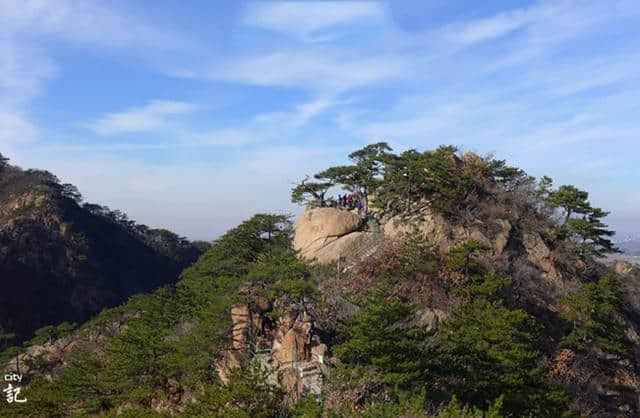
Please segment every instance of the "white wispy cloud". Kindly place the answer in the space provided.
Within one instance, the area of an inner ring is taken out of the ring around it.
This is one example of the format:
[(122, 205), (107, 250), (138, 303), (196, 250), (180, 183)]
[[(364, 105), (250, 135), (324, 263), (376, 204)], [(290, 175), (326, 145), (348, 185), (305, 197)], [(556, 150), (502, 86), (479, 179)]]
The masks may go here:
[(245, 57), (229, 57), (209, 68), (192, 70), (175, 73), (190, 78), (201, 78), (227, 81), (244, 84), (264, 86), (297, 87), (323, 94), (335, 94), (353, 88), (398, 78), (406, 75), (409, 63), (397, 57), (382, 54), (364, 55), (356, 55), (333, 49), (301, 49), (282, 51)]
[(4, 145), (12, 143), (19, 143), (30, 142), (37, 138), (38, 132), (37, 128), (29, 122), (21, 115), (2, 108), (0, 106), (0, 145)]
[(166, 127), (169, 117), (177, 115), (183, 115), (194, 111), (198, 108), (194, 104), (178, 101), (154, 100), (145, 106), (131, 108), (121, 112), (107, 114), (90, 123), (84, 124), (87, 128), (100, 135), (112, 135), (124, 133), (156, 131)]
[(0, 104), (17, 107), (22, 105), (40, 94), (43, 82), (55, 76), (58, 70), (56, 65), (39, 49), (27, 43), (22, 43), (5, 39), (0, 36)]
[(502, 37), (522, 28), (535, 21), (541, 14), (538, 9), (528, 10), (519, 10), (503, 13), (492, 17), (474, 20), (469, 22), (452, 24), (444, 30), (449, 38), (454, 42), (468, 45), (486, 41)]
[(291, 110), (259, 113), (251, 117), (241, 126), (212, 129), (197, 129), (180, 122), (176, 117), (197, 111), (199, 107), (194, 104), (180, 101), (154, 100), (144, 106), (130, 108), (123, 111), (108, 113), (82, 126), (100, 135), (115, 135), (139, 132), (163, 132), (171, 135), (168, 141), (157, 143), (77, 145), (66, 146), (62, 145), (49, 146), (50, 149), (59, 149), (78, 150), (87, 149), (118, 150), (186, 148), (217, 146), (239, 146), (251, 143), (267, 141), (290, 133), (306, 125), (314, 118), (329, 110), (347, 102), (330, 98), (318, 98), (295, 105)]
[(447, 24), (435, 32), (442, 35), (445, 40), (469, 46), (477, 43), (498, 39), (520, 32), (518, 39), (524, 43), (519, 46), (548, 46), (554, 43), (562, 42), (579, 35), (605, 22), (610, 22), (617, 19), (629, 17), (640, 12), (634, 5), (633, 0), (620, 0), (609, 2), (594, 2), (570, 0), (562, 0), (553, 2), (538, 1), (527, 7), (517, 8), (491, 16), (459, 21)]
[(292, 128), (297, 128), (305, 125), (315, 117), (337, 106), (349, 103), (344, 100), (338, 100), (331, 98), (319, 98), (314, 100), (297, 105), (294, 110), (290, 111), (270, 112), (256, 115), (253, 119), (255, 123), (271, 126), (289, 126)]
[(155, 64), (158, 56), (170, 53), (200, 53), (202, 47), (194, 40), (174, 31), (156, 27), (131, 13), (112, 7), (103, 2), (84, 0), (60, 0), (53, 2), (45, 0), (3, 0), (0, 4), (0, 102), (9, 103), (19, 106), (39, 95), (43, 82), (55, 76), (60, 70), (44, 42), (58, 41), (91, 51), (104, 47), (123, 51), (136, 52)]
[(130, 12), (124, 12), (103, 2), (82, 0), (58, 0), (54, 2), (46, 0), (2, 0), (0, 11), (0, 34), (28, 40), (33, 40), (40, 36), (52, 37), (77, 44), (101, 45), (115, 47), (127, 47), (136, 46), (148, 48), (153, 50), (162, 49), (190, 48), (195, 43), (181, 34), (151, 25)]
[[(349, 145), (342, 156), (366, 141), (386, 139), (399, 149), (406, 147), (428, 148), (445, 142), (484, 152), (494, 150), (515, 164), (572, 181), (581, 173), (600, 170), (613, 149), (636, 149), (639, 131), (633, 115), (638, 111), (638, 37), (629, 36), (640, 13), (637, 0), (587, 1), (578, 0), (540, 1), (496, 13), (428, 22), (428, 29), (402, 28), (392, 12), (397, 3), (357, 2), (257, 2), (240, 8), (239, 19), (223, 37), (207, 39), (213, 50), (197, 49), (197, 42), (116, 7), (127, 3), (63, 0), (59, 2), (0, 0), (0, 111), (0, 131), (0, 143), (8, 137), (37, 137), (38, 129), (29, 122), (26, 103), (44, 91), (43, 84), (63, 69), (40, 40), (54, 41), (90, 53), (108, 48), (150, 63), (155, 72), (191, 78), (188, 85), (201, 87), (205, 98), (221, 86), (256, 105), (256, 114), (245, 116), (245, 103), (227, 104), (232, 118), (217, 117), (215, 124), (187, 115), (198, 110), (189, 102), (157, 101), (127, 109), (119, 106), (84, 125), (105, 137), (29, 148), (32, 154), (41, 153), (41, 160), (32, 164), (61, 172), (87, 190), (99, 190), (94, 199), (126, 209), (140, 199), (135, 216), (197, 235), (203, 222), (222, 220), (229, 226), (245, 215), (264, 208), (264, 194), (269, 194), (266, 206), (279, 207), (288, 200), (286, 184), (315, 169), (312, 165), (330, 166), (334, 154), (322, 154), (323, 145), (338, 137)], [(186, 159), (205, 155), (214, 161), (222, 153), (235, 153), (228, 166), (216, 168), (187, 163), (170, 167), (127, 161), (132, 156), (151, 159), (157, 154)], [(184, 210), (166, 201), (162, 213), (156, 213), (155, 198), (175, 192), (181, 202), (193, 202), (189, 225), (176, 215)], [(155, 143), (127, 141), (125, 133), (154, 131)], [(80, 173), (112, 170), (104, 180), (85, 180)], [(634, 156), (623, 152), (613, 160), (631, 166)], [(222, 184), (205, 199), (201, 191), (212, 184)], [(599, 193), (605, 197), (609, 187), (603, 179)], [(308, 147), (285, 147), (291, 143), (315, 144)], [(571, 170), (564, 168), (568, 154), (572, 155)], [(311, 132), (320, 139), (316, 142), (306, 136)], [(197, 27), (192, 33), (203, 34), (208, 32)], [(184, 60), (167, 51), (193, 58)], [(199, 121), (190, 127), (187, 119)], [(93, 161), (80, 166), (78, 160)]]
[(363, 1), (331, 1), (313, 2), (294, 1), (290, 2), (255, 2), (248, 5), (245, 12), (244, 24), (286, 33), (307, 40), (327, 40), (326, 36), (318, 35), (319, 31), (326, 30), (338, 25), (360, 21), (375, 22), (385, 19), (386, 13), (384, 4), (379, 2)]

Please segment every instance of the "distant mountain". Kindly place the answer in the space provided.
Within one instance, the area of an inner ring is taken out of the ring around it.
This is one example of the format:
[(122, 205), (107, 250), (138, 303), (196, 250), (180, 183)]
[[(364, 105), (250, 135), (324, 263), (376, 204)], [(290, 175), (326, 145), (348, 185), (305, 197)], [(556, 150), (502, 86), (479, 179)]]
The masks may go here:
[(626, 255), (631, 256), (640, 256), (640, 238), (634, 238), (629, 238), (617, 243), (618, 248)]
[(162, 285), (176, 281), (181, 270), (196, 260), (203, 251), (197, 246), (166, 230), (153, 230), (129, 220), (124, 213), (93, 204), (81, 204), (81, 197), (75, 185), (61, 184), (55, 175), (46, 171), (24, 170), (7, 164), (6, 159), (0, 158), (0, 305), (0, 334), (5, 336), (15, 334), (10, 343), (21, 342), (40, 327), (65, 321), (80, 322), (103, 309), (121, 303), (134, 293), (150, 291)]

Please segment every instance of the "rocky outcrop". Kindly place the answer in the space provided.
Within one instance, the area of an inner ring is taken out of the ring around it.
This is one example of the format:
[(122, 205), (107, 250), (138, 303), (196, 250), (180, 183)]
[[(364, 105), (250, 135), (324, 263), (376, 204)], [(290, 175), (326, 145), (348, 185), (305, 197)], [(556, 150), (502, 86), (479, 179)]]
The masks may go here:
[(511, 224), (508, 220), (504, 219), (498, 219), (494, 222), (498, 230), (498, 231), (493, 241), (494, 253), (497, 254), (502, 254), (506, 248), (509, 242), (511, 235), (513, 229)]
[(333, 208), (308, 208), (300, 217), (297, 223), (293, 245), (296, 250), (300, 251), (301, 256), (311, 259), (315, 256), (316, 252), (331, 243), (348, 234), (357, 230), (362, 225), (362, 219), (358, 214), (344, 210)]
[(397, 215), (386, 218), (382, 213), (378, 213), (384, 234), (391, 238), (399, 238), (406, 234), (410, 234), (417, 230), (436, 246), (441, 254), (445, 254), (455, 246), (461, 243), (473, 240), (489, 245), (492, 249), (491, 257), (497, 258), (504, 255), (515, 236), (522, 246), (511, 256), (524, 258), (538, 270), (544, 278), (551, 282), (558, 282), (563, 278), (555, 262), (553, 250), (547, 245), (540, 232), (528, 231), (523, 232), (521, 237), (514, 230), (514, 225), (511, 220), (501, 218), (488, 220), (482, 222), (478, 220), (474, 224), (466, 225), (450, 222), (441, 215), (432, 211), (428, 207), (424, 207), (411, 216)]
[[(495, 219), (489, 224), (480, 223), (476, 226), (465, 226), (453, 224), (441, 215), (432, 211), (427, 207), (423, 207), (415, 214), (408, 216), (404, 215), (386, 216), (378, 214), (384, 234), (391, 238), (399, 238), (406, 234), (410, 234), (417, 230), (437, 246), (441, 253), (445, 253), (459, 243), (472, 240), (484, 243), (493, 248), (494, 255), (501, 255), (506, 248), (512, 233), (512, 224), (506, 219)], [(492, 230), (492, 234), (487, 233), (488, 228)]]
[(553, 281), (557, 281), (563, 278), (556, 268), (553, 259), (553, 255), (551, 251), (544, 241), (539, 233), (524, 233), (522, 242), (527, 254), (528, 260), (533, 264), (539, 267), (543, 272), (547, 279)]
[[(367, 247), (380, 233), (357, 231), (362, 223), (360, 216), (354, 213), (334, 208), (312, 208), (306, 210), (299, 220), (295, 232), (294, 247), (304, 258), (313, 259), (320, 263), (326, 263), (348, 257), (360, 248)], [(512, 234), (513, 226), (508, 219), (495, 219), (488, 225), (483, 224), (473, 227), (454, 225), (439, 214), (433, 212), (428, 207), (424, 207), (411, 216), (400, 215), (386, 216), (379, 210), (373, 210), (373, 215), (379, 223), (381, 231), (387, 239), (398, 239), (417, 230), (437, 246), (441, 253), (445, 253), (459, 243), (472, 240), (484, 243), (492, 247), (494, 255), (501, 255), (506, 249)], [(486, 233), (487, 228), (491, 230), (491, 234)], [(538, 245), (534, 242), (533, 250)], [(550, 265), (547, 270), (551, 271)]]
[(417, 214), (408, 217), (403, 215), (397, 215), (389, 217), (382, 217), (381, 222), (383, 233), (391, 238), (398, 238), (406, 234), (413, 233), (416, 229), (425, 236), (429, 237), (430, 241), (447, 248), (451, 246), (453, 230), (449, 224), (440, 216), (425, 208)]
[[(282, 387), (288, 395), (288, 402), (292, 403), (309, 394), (321, 395), (323, 382), (327, 372), (326, 364), (327, 346), (323, 344), (316, 332), (315, 320), (304, 304), (287, 304), (278, 300), (273, 303), (263, 300), (257, 302), (253, 299), (250, 304), (234, 307), (231, 312), (233, 340), (217, 363), (218, 375), (224, 382), (228, 381), (230, 371), (235, 367), (246, 366), (252, 361), (257, 361), (267, 372), (269, 381)], [(281, 313), (275, 321), (270, 317), (275, 312)]]

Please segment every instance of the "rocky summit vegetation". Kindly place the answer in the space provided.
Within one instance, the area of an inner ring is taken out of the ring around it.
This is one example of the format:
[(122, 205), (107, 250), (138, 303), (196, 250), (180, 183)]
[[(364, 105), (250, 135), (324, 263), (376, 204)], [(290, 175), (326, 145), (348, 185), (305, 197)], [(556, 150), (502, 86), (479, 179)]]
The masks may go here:
[[(295, 227), (289, 216), (259, 213), (224, 234), (175, 282), (148, 294), (135, 295), (122, 305), (104, 311), (75, 330), (67, 330), (64, 324), (44, 331), (19, 355), (5, 355), (7, 371), (22, 367), (26, 403), (0, 407), (0, 416), (51, 416), (320, 417), (636, 417), (640, 412), (640, 273), (633, 267), (619, 263), (609, 268), (600, 257), (616, 251), (603, 220), (607, 212), (590, 205), (587, 193), (572, 186), (554, 187), (549, 177), (538, 180), (489, 156), (461, 153), (449, 146), (423, 152), (411, 150), (395, 155), (386, 143), (377, 143), (350, 154), (352, 165), (329, 168), (295, 185), (291, 200), (309, 205)], [(362, 210), (334, 206), (328, 194), (334, 186), (357, 195), (367, 203)]]

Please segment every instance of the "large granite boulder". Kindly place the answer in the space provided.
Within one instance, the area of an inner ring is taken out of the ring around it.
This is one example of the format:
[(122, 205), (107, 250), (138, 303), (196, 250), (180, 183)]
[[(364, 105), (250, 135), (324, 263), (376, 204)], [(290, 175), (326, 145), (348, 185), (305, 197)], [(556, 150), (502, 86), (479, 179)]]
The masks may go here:
[(309, 208), (302, 214), (297, 223), (293, 245), (296, 250), (300, 251), (300, 255), (306, 258), (313, 259), (317, 251), (343, 236), (355, 231), (361, 226), (362, 220), (358, 214), (344, 210), (333, 208)]
[(317, 262), (323, 264), (332, 262), (351, 255), (356, 249), (365, 245), (368, 242), (367, 238), (372, 234), (365, 232), (352, 232), (333, 241), (316, 251), (313, 256)]

